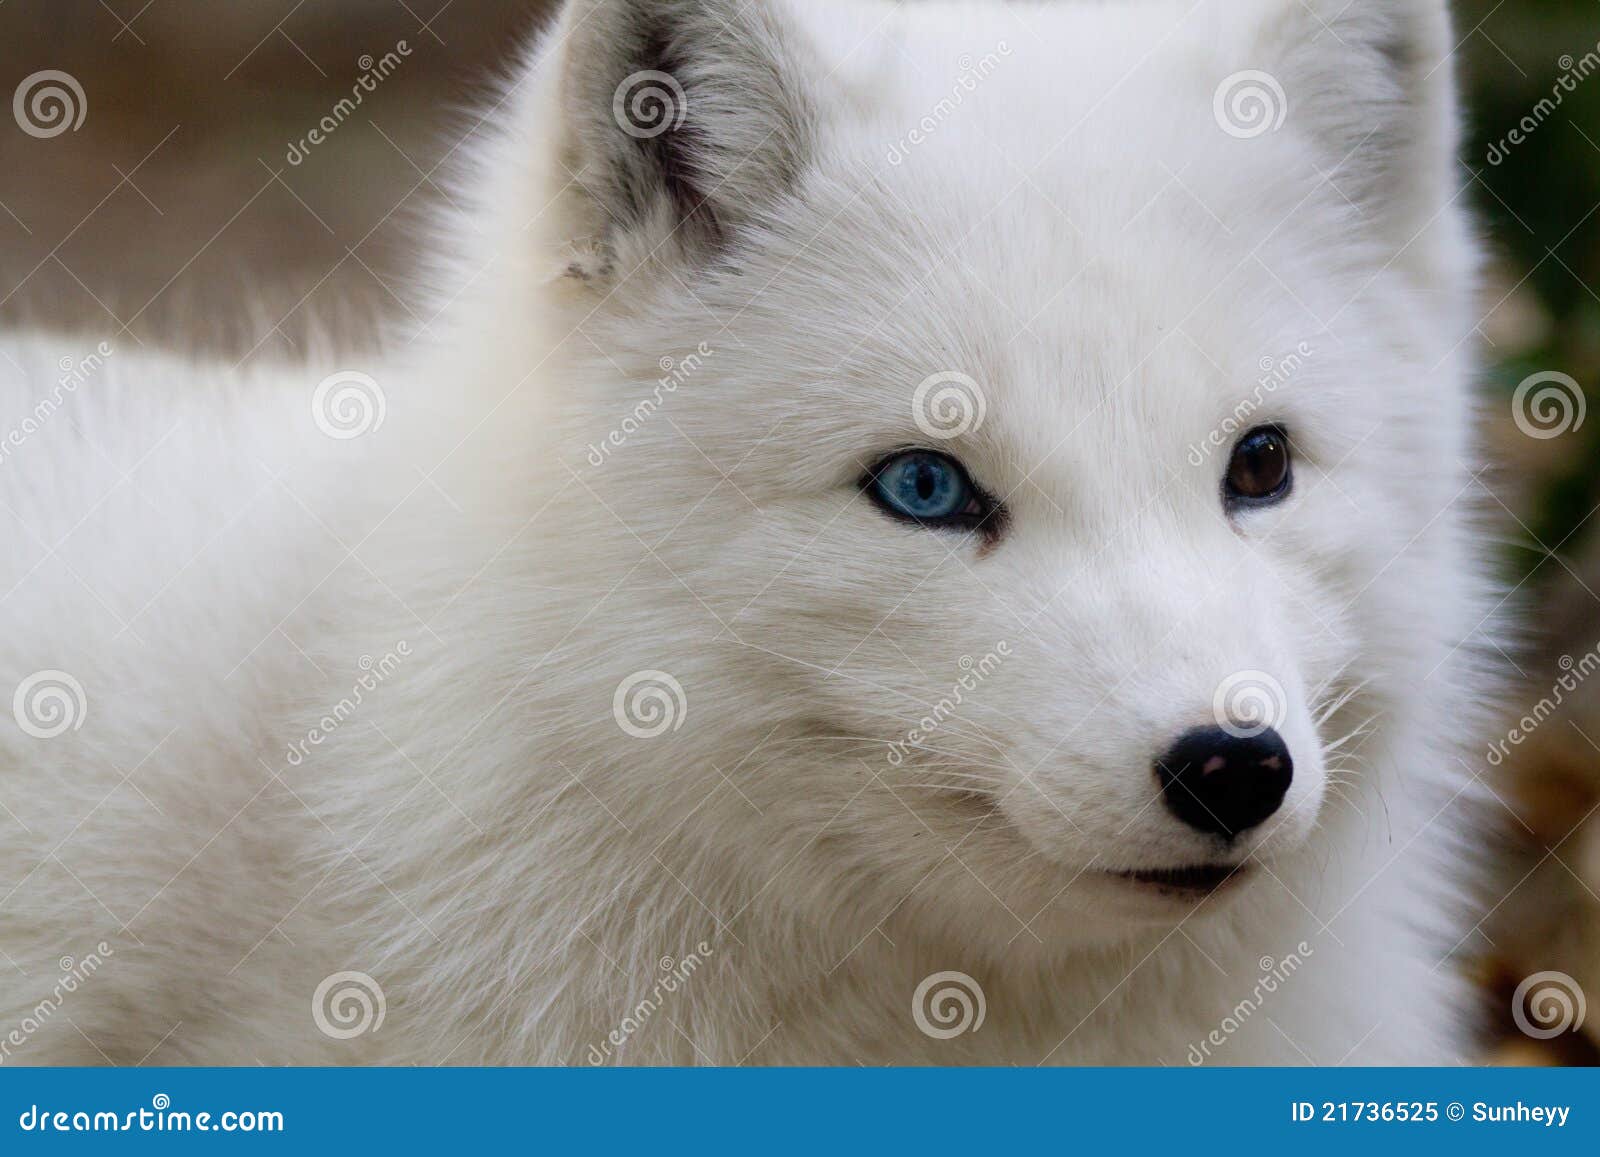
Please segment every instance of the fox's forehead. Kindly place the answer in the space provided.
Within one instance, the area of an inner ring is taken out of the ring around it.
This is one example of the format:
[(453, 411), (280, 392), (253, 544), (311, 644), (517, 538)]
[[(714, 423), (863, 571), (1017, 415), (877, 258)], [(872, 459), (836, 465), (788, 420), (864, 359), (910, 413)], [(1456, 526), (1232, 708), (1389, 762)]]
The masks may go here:
[[(1332, 189), (1303, 195), (1317, 177), (1265, 150), (1245, 168), (1186, 164), (1180, 156), (1135, 144), (1116, 167), (1080, 148), (1081, 132), (1030, 168), (999, 155), (1003, 147), (964, 111), (888, 161), (866, 154), (882, 140), (871, 136), (854, 161), (802, 190), (812, 225), (805, 254), (781, 256), (784, 278), (799, 277), (797, 301), (831, 295), (851, 304), (827, 323), (841, 368), (861, 382), (893, 383), (880, 392), (855, 395), (874, 409), (893, 410), (929, 374), (961, 372), (984, 384), (997, 434), (1015, 454), (1070, 437), (1095, 445), (1130, 444), (1128, 425), (1202, 434), (1250, 394), (1266, 371), (1309, 343), (1326, 350), (1324, 319), (1340, 316), (1350, 296), (1336, 269), (1339, 255), (1314, 238), (1341, 207)], [(1285, 404), (1295, 391), (1274, 385), (1275, 402)], [(1207, 107), (1204, 123), (1220, 136)]]
[[(1292, 213), (1315, 216), (1320, 205), (1302, 201), (1313, 179), (1350, 166), (1350, 157), (1312, 155), (1304, 130), (1314, 92), (1265, 71), (1255, 1), (1180, 3), (1134, 4), (921, 4), (833, 35), (833, 70), (821, 87), (839, 99), (823, 98), (815, 164), (850, 181), (865, 169), (918, 211), (944, 212), (943, 227), (963, 233), (985, 215), (1018, 212), (1017, 193), (1032, 192), (1043, 200), (1026, 204), (1028, 224), (1037, 230), (1050, 208), (1056, 229), (1082, 235), (1092, 249), (1114, 249), (1128, 228), (1150, 215), (1169, 217), (1190, 248), (1216, 243), (1220, 261), (1229, 249), (1249, 250)], [(937, 197), (918, 200), (915, 193), (925, 184), (939, 185)], [(1382, 149), (1381, 131), (1372, 126), (1365, 148)]]
[(858, 120), (883, 135), (886, 156), (942, 137), (959, 139), (974, 164), (999, 163), (1018, 172), (1047, 169), (1053, 160), (1076, 165), (1109, 143), (1115, 150), (1095, 163), (1120, 167), (1141, 155), (1180, 155), (1197, 127), (1212, 125), (1212, 89), (1228, 72), (1246, 67), (1244, 21), (1216, 4), (924, 4), (832, 34), (826, 52), (833, 57), (830, 88), (851, 94)]
[(1316, 323), (1280, 291), (1262, 266), (1235, 260), (1217, 223), (1157, 208), (1122, 229), (1079, 228), (1051, 195), (1025, 182), (987, 203), (984, 189), (933, 163), (921, 171), (910, 162), (900, 171), (851, 190), (843, 181), (804, 210), (829, 226), (817, 236), (797, 227), (799, 243), (766, 255), (770, 267), (751, 274), (759, 295), (751, 310), (766, 331), (787, 330), (786, 341), (811, 347), (810, 366), (820, 350), (849, 390), (859, 416), (871, 414), (915, 440), (908, 398), (930, 376), (965, 375), (980, 383), (1012, 450), (1077, 429), (1084, 437), (1106, 437), (1121, 412), (1204, 419), (1256, 377), (1258, 362), (1291, 351)]

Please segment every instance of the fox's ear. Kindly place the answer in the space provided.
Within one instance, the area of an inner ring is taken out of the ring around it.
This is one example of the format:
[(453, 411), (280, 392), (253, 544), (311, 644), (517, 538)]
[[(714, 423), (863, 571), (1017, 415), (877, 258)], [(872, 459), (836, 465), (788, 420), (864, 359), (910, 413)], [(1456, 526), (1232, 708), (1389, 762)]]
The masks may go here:
[(1275, 74), (1287, 103), (1286, 121), (1319, 142), (1332, 183), (1353, 203), (1401, 232), (1401, 241), (1432, 218), (1456, 191), (1457, 112), (1449, 17), (1445, 0), (1252, 0), (1258, 14), (1255, 49), (1262, 63), (1250, 66)]
[(804, 48), (788, 10), (775, 0), (572, 0), (555, 32), (561, 118), (556, 158), (582, 199), (574, 238), (586, 255), (573, 264), (574, 271), (588, 277), (623, 278), (646, 261), (700, 260), (735, 241), (740, 230), (776, 203), (795, 182), (807, 158), (814, 112), (798, 56)]

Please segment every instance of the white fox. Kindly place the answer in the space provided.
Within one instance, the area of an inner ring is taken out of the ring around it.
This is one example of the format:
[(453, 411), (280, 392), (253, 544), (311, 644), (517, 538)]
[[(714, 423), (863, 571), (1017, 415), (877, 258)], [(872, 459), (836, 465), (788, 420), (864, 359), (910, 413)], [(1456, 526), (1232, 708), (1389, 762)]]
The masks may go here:
[(1166, 0), (1121, 4), (744, 0), (573, 0), (462, 147), (474, 161), (437, 233), (437, 312), (377, 355), (231, 368), (84, 339), (15, 335), (4, 343), (0, 688), (14, 697), (0, 740), (0, 1061), (14, 1063), (1118, 1064), (1450, 1062), (1469, 1051), (1475, 773), (1461, 751), (1495, 675), (1481, 658), (1493, 599), (1476, 533), (1472, 408), (1475, 248), (1458, 196), (1449, 20), (1438, 0)]

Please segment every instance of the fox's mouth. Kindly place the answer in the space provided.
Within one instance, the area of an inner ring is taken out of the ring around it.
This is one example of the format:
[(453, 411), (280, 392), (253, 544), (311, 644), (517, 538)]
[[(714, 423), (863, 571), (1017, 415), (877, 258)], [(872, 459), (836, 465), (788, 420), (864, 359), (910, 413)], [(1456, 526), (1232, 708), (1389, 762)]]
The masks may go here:
[(1131, 870), (1111, 873), (1119, 878), (1154, 889), (1191, 896), (1207, 895), (1239, 880), (1249, 872), (1247, 866), (1240, 864), (1219, 864), (1215, 865), (1200, 865), (1172, 868)]

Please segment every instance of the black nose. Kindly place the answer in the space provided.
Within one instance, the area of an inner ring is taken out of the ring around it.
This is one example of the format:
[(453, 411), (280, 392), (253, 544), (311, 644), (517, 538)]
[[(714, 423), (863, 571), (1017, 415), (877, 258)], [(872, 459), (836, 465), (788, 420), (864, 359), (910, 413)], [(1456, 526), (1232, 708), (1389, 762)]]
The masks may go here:
[(1292, 780), (1293, 766), (1289, 750), (1277, 731), (1271, 728), (1252, 736), (1239, 736), (1216, 726), (1190, 730), (1157, 762), (1156, 769), (1166, 806), (1181, 820), (1195, 829), (1230, 839), (1264, 821), (1279, 808)]

